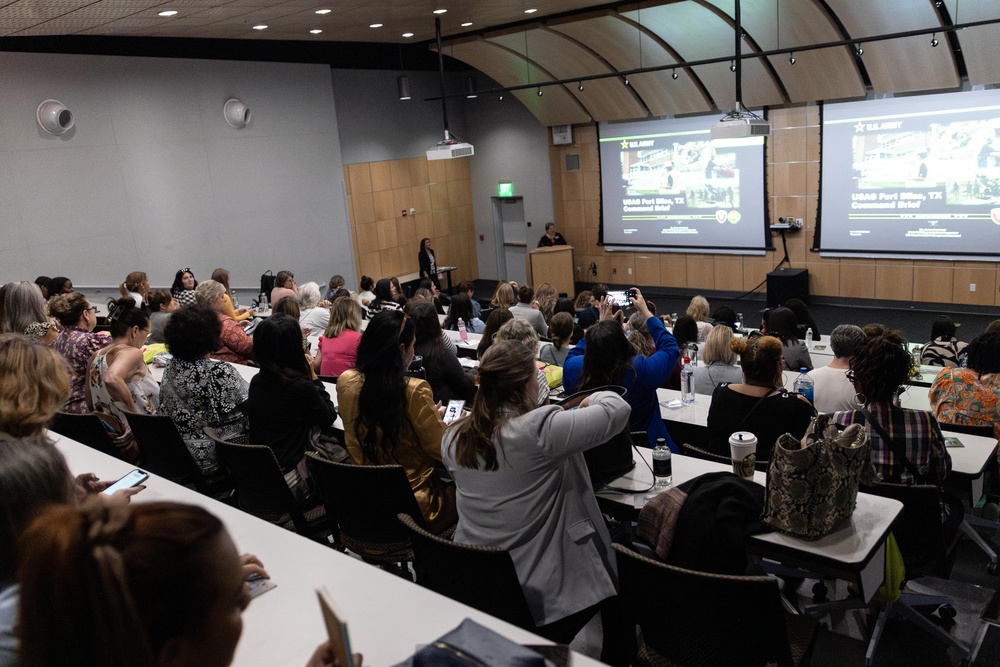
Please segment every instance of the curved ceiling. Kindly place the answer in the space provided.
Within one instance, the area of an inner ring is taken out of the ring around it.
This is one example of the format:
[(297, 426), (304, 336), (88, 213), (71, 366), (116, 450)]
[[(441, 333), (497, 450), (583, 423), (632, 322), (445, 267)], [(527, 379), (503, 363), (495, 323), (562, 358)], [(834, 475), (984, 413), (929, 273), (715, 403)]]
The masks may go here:
[[(735, 77), (731, 67), (735, 37), (735, 0), (659, 0), (540, 20), (474, 36), (444, 41), (446, 53), (472, 66), (506, 87), (543, 84), (545, 80), (566, 82), (542, 88), (544, 95), (518, 93), (544, 125), (578, 123), (583, 118), (604, 121), (726, 110), (735, 107)], [(741, 3), (742, 45), (742, 102), (749, 108), (815, 101), (860, 98), (870, 90), (877, 94), (959, 89), (966, 74), (970, 84), (1000, 84), (1000, 50), (994, 45), (999, 23), (949, 32), (883, 37), (911, 31), (924, 31), (978, 21), (1000, 20), (1000, 3), (995, 0), (945, 0), (941, 2), (905, 0), (756, 0)], [(662, 70), (629, 74), (627, 86), (617, 72), (657, 67)], [(605, 75), (610, 77), (583, 81), (584, 91), (571, 78)], [(837, 44), (816, 50), (808, 46), (831, 43)]]

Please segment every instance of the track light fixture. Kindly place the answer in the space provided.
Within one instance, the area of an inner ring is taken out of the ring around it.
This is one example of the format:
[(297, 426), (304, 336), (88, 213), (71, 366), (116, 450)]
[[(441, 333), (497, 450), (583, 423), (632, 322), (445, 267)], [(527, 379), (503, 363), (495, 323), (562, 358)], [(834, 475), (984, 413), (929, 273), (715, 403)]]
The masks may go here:
[(789, 61), (788, 61), (790, 65), (794, 65), (796, 62), (796, 60), (794, 56), (794, 53), (792, 52), (789, 57)]
[(623, 83), (625, 86), (629, 86), (629, 79), (626, 77), (628, 76), (623, 76)]
[(939, 43), (939, 41), (936, 37), (936, 33), (932, 33), (932, 39), (930, 43), (932, 47), (937, 47)]
[(676, 70), (677, 69), (673, 69), (671, 75), (674, 80), (678, 79), (678, 75), (679, 76)]
[(584, 85), (581, 80), (581, 82), (578, 83), (578, 91), (583, 92), (584, 90)]
[(502, 101), (504, 100), (504, 96), (503, 93), (500, 93), (498, 96), (498, 101)]
[(856, 45), (856, 47), (855, 52), (856, 56), (860, 57), (864, 55), (864, 50), (861, 44), (860, 43)]
[(732, 60), (730, 66), (730, 70), (731, 72), (735, 72), (736, 70), (736, 65), (735, 60)]
[(537, 96), (539, 96), (539, 97), (543, 96), (543, 92), (541, 88), (539, 86), (537, 89)]
[(398, 95), (400, 100), (411, 100), (410, 83), (409, 76), (404, 75), (397, 77), (397, 81)]

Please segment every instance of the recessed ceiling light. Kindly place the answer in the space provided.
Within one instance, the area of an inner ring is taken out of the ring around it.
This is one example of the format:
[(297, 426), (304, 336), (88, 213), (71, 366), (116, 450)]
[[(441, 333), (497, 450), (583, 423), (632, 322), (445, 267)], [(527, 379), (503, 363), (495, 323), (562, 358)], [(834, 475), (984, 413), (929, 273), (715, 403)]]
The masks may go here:
[(332, 11), (331, 9), (320, 9), (315, 11), (316, 14), (323, 15), (333, 12)]
[(370, 28), (379, 28), (383, 26), (383, 24), (381, 23), (374, 23), (369, 25)]
[(165, 17), (170, 17), (175, 15), (178, 14), (178, 10), (165, 10), (160, 12), (159, 11), (158, 16)]
[(536, 8), (531, 8), (524, 10), (524, 13), (529, 14), (530, 14), (534, 13), (538, 11)]
[(264, 24), (254, 25), (253, 28), (255, 30), (263, 30), (268, 28), (268, 26)]
[(449, 10), (441, 8), (443, 9), (437, 9), (432, 12), (435, 14), (442, 14), (447, 12)]
[(413, 37), (414, 33), (410, 32), (407, 32), (402, 34), (402, 37), (407, 38)]
[(461, 24), (461, 27), (468, 27), (473, 25), (473, 23), (471, 22), (466, 22)]
[(313, 29), (309, 31), (312, 34), (319, 34), (323, 32), (322, 29)]

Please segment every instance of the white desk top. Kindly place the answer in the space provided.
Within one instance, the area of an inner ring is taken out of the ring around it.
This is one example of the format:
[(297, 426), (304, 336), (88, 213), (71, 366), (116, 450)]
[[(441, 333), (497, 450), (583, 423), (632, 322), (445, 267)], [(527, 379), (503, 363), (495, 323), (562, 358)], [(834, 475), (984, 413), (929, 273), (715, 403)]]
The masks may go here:
[[(253, 601), (243, 615), (244, 629), (233, 663), (235, 667), (303, 667), (314, 650), (327, 637), (314, 590), (324, 585), (345, 613), (354, 649), (364, 654), (365, 666), (382, 667), (402, 661), (420, 645), (428, 643), (469, 617), (521, 643), (551, 643), (530, 633), (343, 554), (151, 474), (146, 487), (132, 502), (173, 501), (203, 506), (221, 519), (241, 551), (257, 554), (278, 586)], [(101, 479), (118, 478), (134, 467), (51, 432), (74, 473), (95, 472)], [(595, 666), (601, 663), (580, 654), (573, 655), (573, 665)]]
[[(843, 565), (848, 569), (860, 569), (869, 559), (872, 552), (881, 546), (885, 535), (901, 510), (903, 504), (894, 500), (859, 492), (857, 507), (847, 526), (816, 541), (809, 541), (775, 532), (754, 536), (750, 540), (759, 543), (754, 550), (769, 551), (773, 549), (795, 552), (797, 556), (824, 560)], [(729, 466), (678, 454), (672, 457), (673, 484), (677, 485), (705, 473), (732, 470)], [(611, 486), (638, 489), (648, 488), (652, 481), (651, 469), (638, 459), (633, 470), (612, 482)], [(601, 491), (598, 496), (639, 509), (645, 502), (645, 494), (634, 495), (610, 491)], [(639, 447), (638, 451), (651, 467), (651, 449)], [(766, 474), (759, 471), (754, 474), (754, 481), (762, 485), (766, 483)]]

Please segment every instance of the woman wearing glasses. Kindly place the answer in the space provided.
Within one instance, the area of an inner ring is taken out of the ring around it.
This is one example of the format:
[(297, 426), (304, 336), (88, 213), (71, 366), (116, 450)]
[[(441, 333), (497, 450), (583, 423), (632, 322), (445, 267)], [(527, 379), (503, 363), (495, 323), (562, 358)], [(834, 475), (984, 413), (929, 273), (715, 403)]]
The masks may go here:
[(70, 397), (63, 409), (66, 412), (82, 414), (88, 411), (85, 398), (86, 373), (91, 359), (96, 352), (110, 343), (112, 339), (107, 332), (93, 332), (97, 323), (96, 308), (92, 306), (83, 294), (75, 292), (53, 296), (49, 301), (49, 311), (64, 327), (52, 347), (65, 358), (69, 365), (71, 389)]
[(344, 425), (346, 447), (354, 463), (367, 465), (396, 464), (403, 466), (429, 530), (438, 533), (455, 524), (457, 517), (454, 485), (441, 479), (438, 474), (441, 467), (441, 442), (444, 426), (430, 386), (426, 381), (406, 376), (405, 372), (413, 358), (416, 328), (414, 322), (400, 311), (383, 311), (374, 315), (362, 336), (358, 347), (356, 368), (341, 373), (337, 382), (338, 406)]
[(146, 342), (150, 331), (150, 318), (144, 311), (136, 306), (131, 298), (121, 298), (114, 303), (108, 318), (111, 336), (111, 344), (97, 352), (91, 361), (86, 388), (87, 401), (92, 410), (111, 417), (111, 421), (119, 421), (120, 433), (124, 433), (127, 426), (127, 413), (154, 414), (158, 406), (159, 385), (148, 372), (141, 349)]

